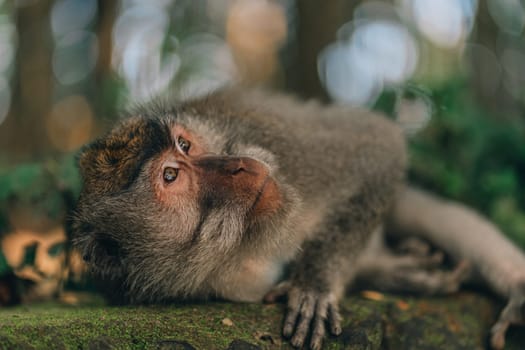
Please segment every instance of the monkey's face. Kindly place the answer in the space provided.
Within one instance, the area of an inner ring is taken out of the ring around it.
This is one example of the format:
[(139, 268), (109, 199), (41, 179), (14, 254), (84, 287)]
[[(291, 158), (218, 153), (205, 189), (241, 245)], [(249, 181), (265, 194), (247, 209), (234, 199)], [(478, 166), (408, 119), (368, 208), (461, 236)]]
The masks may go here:
[(226, 154), (222, 147), (226, 142), (215, 135), (211, 139), (171, 119), (162, 120), (137, 118), (126, 122), (109, 134), (86, 148), (79, 159), (84, 182), (84, 187), (72, 224), (76, 243), (83, 250), (85, 258), (99, 274), (106, 278), (121, 280), (132, 299), (143, 300), (165, 298), (198, 293), (209, 277), (217, 272), (241, 246), (253, 244), (261, 230), (266, 226), (275, 224), (276, 218), (283, 215), (285, 198), (272, 173), (271, 165), (252, 156)]
[(190, 237), (179, 237), (183, 240), (190, 238), (194, 239), (201, 234), (202, 226), (207, 220), (207, 216), (221, 214), (226, 217), (232, 213), (244, 219), (242, 225), (247, 225), (254, 221), (276, 213), (281, 204), (281, 196), (275, 181), (270, 174), (269, 165), (253, 158), (244, 156), (218, 155), (196, 134), (179, 125), (175, 125), (171, 129), (173, 145), (156, 156), (146, 165), (142, 180), (148, 188), (147, 179), (151, 184), (155, 200), (163, 209), (177, 213), (186, 213), (195, 211), (199, 213), (198, 217), (193, 217), (193, 231)]

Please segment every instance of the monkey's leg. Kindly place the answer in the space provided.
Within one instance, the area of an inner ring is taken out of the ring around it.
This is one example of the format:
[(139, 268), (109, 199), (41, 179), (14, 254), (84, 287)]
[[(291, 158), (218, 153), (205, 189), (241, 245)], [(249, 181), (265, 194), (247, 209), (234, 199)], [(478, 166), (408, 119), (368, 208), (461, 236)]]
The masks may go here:
[(356, 277), (355, 286), (359, 288), (371, 288), (386, 292), (393, 292), (412, 293), (428, 295), (432, 295), (449, 294), (457, 291), (460, 287), (462, 283), (470, 273), (468, 263), (462, 261), (453, 271), (446, 271), (439, 268), (443, 255), (438, 253), (424, 257), (407, 255), (397, 256), (385, 250), (373, 256), (367, 256), (360, 259), (358, 272)]
[(525, 320), (525, 316), (522, 310), (525, 309), (525, 254), (509, 241), (500, 230), (484, 218), (472, 210), (460, 204), (444, 200), (420, 190), (407, 187), (397, 198), (387, 226), (387, 233), (399, 236), (418, 236), (428, 240), (446, 252), (458, 261), (467, 260), (471, 265), (474, 271), (487, 283), (489, 287), (504, 298), (508, 299), (508, 303), (492, 331), (492, 346), (497, 349), (504, 348), (504, 334), (509, 324), (522, 324)]
[[(467, 271), (465, 264), (458, 265), (455, 271), (444, 271), (439, 269), (442, 265), (444, 256), (441, 251), (430, 254), (430, 245), (422, 240), (410, 238), (403, 241), (395, 247), (393, 252), (381, 242), (379, 237), (373, 237), (365, 252), (358, 260), (356, 264), (356, 276), (354, 286), (361, 288), (374, 288), (382, 291), (393, 292), (412, 292), (430, 294), (437, 294), (443, 290), (455, 291), (466, 275), (465, 273), (458, 273)], [(273, 303), (288, 293), (291, 287), (290, 279), (277, 284), (264, 298), (265, 302)]]
[(444, 252), (440, 251), (433, 252), (429, 243), (417, 237), (410, 237), (402, 240), (393, 247), (386, 245), (382, 234), (373, 237), (370, 243), (356, 263), (357, 274), (353, 287), (362, 288), (371, 288), (388, 292), (404, 292), (430, 295), (447, 294), (457, 291), (462, 283), (470, 274), (470, 270), (466, 262), (459, 263), (453, 271), (447, 271), (443, 269)]
[[(378, 250), (359, 259), (356, 275), (353, 286), (359, 289), (374, 289), (385, 292), (410, 293), (429, 295), (438, 295), (455, 293), (470, 274), (470, 267), (465, 261), (460, 263), (451, 271), (447, 271), (440, 269), (443, 259), (443, 254), (439, 252), (427, 256), (411, 255), (406, 254), (401, 256), (392, 253), (385, 248)], [(287, 294), (291, 287), (290, 281), (284, 281), (275, 286), (265, 297), (265, 302), (274, 302), (279, 298)]]

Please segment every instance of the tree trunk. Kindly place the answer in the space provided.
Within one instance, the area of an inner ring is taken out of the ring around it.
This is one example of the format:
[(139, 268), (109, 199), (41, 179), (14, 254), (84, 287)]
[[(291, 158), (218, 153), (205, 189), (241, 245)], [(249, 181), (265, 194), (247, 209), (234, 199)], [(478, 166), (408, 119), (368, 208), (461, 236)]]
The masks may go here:
[(9, 114), (0, 129), (0, 147), (8, 151), (9, 157), (18, 160), (26, 160), (44, 155), (48, 152), (50, 145), (46, 132), (45, 120), (50, 111), (53, 85), (51, 58), (53, 47), (49, 21), (49, 14), (52, 4), (51, 0), (32, 1), (29, 5), (21, 7), (16, 10), (16, 24), (18, 35), (18, 47), (16, 59), (16, 69), (14, 79), (12, 106)]

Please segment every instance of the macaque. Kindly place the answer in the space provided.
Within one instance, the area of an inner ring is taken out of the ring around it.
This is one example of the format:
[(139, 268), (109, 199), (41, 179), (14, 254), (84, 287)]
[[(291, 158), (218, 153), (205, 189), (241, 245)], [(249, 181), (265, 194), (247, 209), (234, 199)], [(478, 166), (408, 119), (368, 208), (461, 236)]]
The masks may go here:
[[(139, 303), (165, 302), (170, 300), (216, 298), (242, 302), (272, 301), (281, 296), (287, 296), (287, 311), (283, 325), (283, 334), (293, 346), (320, 349), (326, 332), (341, 334), (341, 320), (338, 305), (347, 287), (359, 281), (387, 290), (404, 290), (429, 294), (454, 292), (469, 273), (469, 262), (484, 265), (483, 259), (471, 259), (474, 254), (458, 255), (458, 268), (449, 272), (436, 270), (442, 260), (438, 256), (410, 251), (402, 255), (390, 253), (383, 244), (383, 231), (396, 226), (427, 239), (417, 231), (441, 231), (425, 225), (405, 224), (412, 208), (404, 181), (406, 165), (405, 141), (402, 130), (393, 122), (373, 112), (339, 106), (322, 106), (315, 102), (301, 102), (286, 96), (228, 87), (204, 97), (178, 103), (154, 103), (134, 110), (108, 134), (84, 148), (78, 159), (84, 186), (72, 219), (73, 241), (114, 302)], [(470, 251), (468, 242), (457, 251)], [(396, 211), (396, 205), (403, 205), (403, 211)], [(513, 287), (516, 278), (508, 278)]]

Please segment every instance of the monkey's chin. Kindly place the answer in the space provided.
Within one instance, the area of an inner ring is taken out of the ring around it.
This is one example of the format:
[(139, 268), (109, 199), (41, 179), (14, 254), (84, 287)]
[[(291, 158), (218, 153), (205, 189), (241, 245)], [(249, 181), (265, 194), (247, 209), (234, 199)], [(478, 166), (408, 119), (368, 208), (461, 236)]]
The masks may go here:
[(281, 193), (275, 181), (269, 176), (268, 176), (263, 183), (261, 187), (258, 192), (254, 202), (249, 212), (250, 216), (255, 218), (263, 216), (270, 216), (276, 213), (282, 205), (282, 201), (283, 202)]

